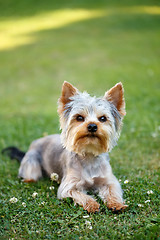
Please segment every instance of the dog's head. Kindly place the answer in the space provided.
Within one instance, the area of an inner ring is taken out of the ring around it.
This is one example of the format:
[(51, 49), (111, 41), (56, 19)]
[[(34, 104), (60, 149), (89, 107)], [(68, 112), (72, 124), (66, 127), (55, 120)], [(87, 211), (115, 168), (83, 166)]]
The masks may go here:
[(102, 153), (110, 151), (115, 146), (119, 136), (122, 124), (122, 120), (124, 115), (126, 114), (125, 109), (125, 105), (122, 82), (115, 85), (115, 86), (105, 93), (104, 97), (100, 98), (92, 97), (86, 92), (82, 93), (80, 92), (68, 82), (64, 82), (62, 89), (62, 94), (58, 102), (58, 112), (60, 116), (60, 123), (62, 131), (61, 135), (63, 144), (66, 148), (68, 150), (84, 156), (87, 155), (92, 155), (96, 156)]

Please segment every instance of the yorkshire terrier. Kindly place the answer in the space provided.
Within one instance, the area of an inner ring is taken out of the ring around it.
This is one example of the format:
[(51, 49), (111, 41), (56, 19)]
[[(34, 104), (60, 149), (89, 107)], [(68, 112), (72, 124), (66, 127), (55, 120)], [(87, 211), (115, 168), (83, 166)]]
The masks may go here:
[(100, 205), (93, 197), (87, 195), (87, 191), (92, 190), (97, 193), (107, 206), (110, 209), (114, 211), (122, 211), (128, 206), (123, 203), (122, 190), (119, 182), (113, 174), (110, 164), (108, 154), (116, 144), (119, 137), (122, 125), (122, 120), (125, 114), (125, 107), (124, 92), (122, 83), (119, 83), (105, 93), (104, 97), (100, 98), (92, 97), (86, 92), (82, 93), (68, 82), (63, 83), (61, 96), (58, 102), (58, 111), (60, 118), (60, 124), (62, 131), (61, 135), (57, 134), (44, 137), (32, 142), (26, 154), (20, 151), (16, 148), (10, 147), (3, 150), (3, 152), (8, 151), (11, 158), (16, 158), (21, 162), (19, 170), (19, 176), (26, 182), (36, 181), (41, 178), (44, 171), (49, 177), (53, 172), (58, 174), (60, 183), (58, 190), (58, 198), (61, 199), (69, 197), (89, 212), (94, 212), (99, 211)]

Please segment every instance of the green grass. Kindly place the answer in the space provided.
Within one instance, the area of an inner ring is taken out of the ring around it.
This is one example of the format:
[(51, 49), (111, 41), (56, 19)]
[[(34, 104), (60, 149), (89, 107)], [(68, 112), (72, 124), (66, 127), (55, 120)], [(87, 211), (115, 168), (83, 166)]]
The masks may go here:
[[(116, 215), (106, 209), (102, 202), (98, 199), (101, 204), (100, 212), (96, 214), (90, 214), (88, 218), (83, 218), (88, 214), (80, 206), (74, 206), (73, 202), (69, 199), (61, 201), (56, 198), (57, 186), (48, 179), (43, 179), (35, 184), (24, 184), (17, 177), (18, 163), (0, 155), (0, 239), (148, 239), (160, 239), (160, 213), (159, 209), (160, 197), (160, 103), (160, 49), (159, 45), (160, 33), (160, 5), (158, 1), (140, 0), (130, 1), (124, 0), (102, 1), (78, 1), (33, 1), (8, 0), (1, 1), (0, 16), (0, 124), (0, 149), (10, 145), (15, 145), (26, 151), (31, 141), (46, 134), (59, 132), (58, 116), (56, 112), (58, 99), (63, 81), (67, 80), (82, 90), (87, 90), (90, 94), (103, 95), (105, 91), (121, 80), (124, 86), (127, 112), (121, 137), (118, 145), (110, 155), (114, 173), (121, 182), (125, 198), (129, 208), (126, 212)], [(15, 203), (9, 202), (11, 197), (15, 197), (19, 200)], [(90, 222), (93, 228), (89, 230), (86, 220)], [(34, 191), (38, 193), (36, 198), (31, 197)], [(48, 188), (54, 184), (54, 191)], [(147, 194), (149, 190), (153, 190), (153, 194)], [(123, 183), (127, 178), (130, 183)], [(26, 202), (26, 208), (21, 204)], [(146, 199), (151, 202), (145, 203)]]

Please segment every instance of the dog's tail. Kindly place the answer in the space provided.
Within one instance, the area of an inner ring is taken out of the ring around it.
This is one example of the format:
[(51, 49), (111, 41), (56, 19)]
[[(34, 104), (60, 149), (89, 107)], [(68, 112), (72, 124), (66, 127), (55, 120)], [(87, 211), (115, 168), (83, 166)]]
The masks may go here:
[(19, 161), (20, 162), (21, 162), (25, 154), (26, 153), (13, 146), (9, 146), (11, 147), (4, 148), (1, 152), (2, 154), (6, 154), (9, 158), (10, 156), (10, 159), (15, 159)]

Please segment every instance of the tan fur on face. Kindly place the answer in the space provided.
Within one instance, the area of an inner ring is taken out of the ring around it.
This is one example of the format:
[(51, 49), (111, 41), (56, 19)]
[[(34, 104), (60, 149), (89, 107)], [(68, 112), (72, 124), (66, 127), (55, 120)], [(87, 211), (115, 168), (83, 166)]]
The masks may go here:
[[(98, 128), (97, 132), (93, 134), (89, 133), (87, 128), (88, 124), (93, 123), (95, 122), (90, 122), (80, 123), (75, 120), (73, 120), (69, 127), (68, 132), (67, 144), (69, 142), (68, 147), (67, 145), (68, 149), (71, 145), (71, 150), (81, 155), (87, 154), (91, 154), (96, 156), (102, 153), (102, 152), (106, 152), (108, 147), (107, 142), (108, 137), (102, 126), (102, 124), (98, 122), (94, 123), (96, 124)], [(72, 145), (70, 144), (72, 141)]]

